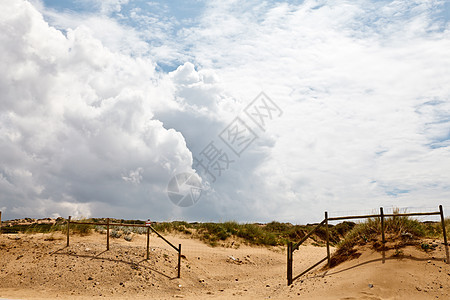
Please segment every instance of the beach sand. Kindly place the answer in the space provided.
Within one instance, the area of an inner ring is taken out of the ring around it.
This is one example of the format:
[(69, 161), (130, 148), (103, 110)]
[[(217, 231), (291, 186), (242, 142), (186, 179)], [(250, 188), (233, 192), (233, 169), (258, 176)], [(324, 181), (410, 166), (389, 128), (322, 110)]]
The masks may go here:
[[(145, 260), (146, 235), (134, 235), (132, 242), (111, 238), (110, 250), (106, 251), (106, 234), (95, 233), (87, 236), (72, 235), (70, 247), (66, 247), (65, 236), (61, 233), (47, 234), (0, 234), (0, 297), (15, 299), (38, 299), (61, 298), (84, 299), (172, 299), (176, 298), (193, 299), (365, 299), (450, 299), (450, 266), (444, 262), (445, 250), (442, 241), (434, 240), (438, 245), (435, 251), (426, 252), (411, 245), (398, 251), (391, 250), (386, 253), (386, 261), (382, 262), (381, 254), (367, 247), (358, 250), (362, 253), (359, 258), (347, 261), (329, 270), (316, 269), (295, 281), (291, 286), (287, 286), (286, 273), (286, 247), (260, 247), (248, 246), (239, 241), (228, 242), (222, 246), (212, 247), (187, 236), (167, 235), (168, 239), (175, 245), (182, 244), (182, 257), (181, 278), (177, 279), (177, 253), (161, 239), (152, 235), (150, 241), (150, 260)], [(294, 253), (294, 276), (326, 256), (326, 248), (308, 244)]]

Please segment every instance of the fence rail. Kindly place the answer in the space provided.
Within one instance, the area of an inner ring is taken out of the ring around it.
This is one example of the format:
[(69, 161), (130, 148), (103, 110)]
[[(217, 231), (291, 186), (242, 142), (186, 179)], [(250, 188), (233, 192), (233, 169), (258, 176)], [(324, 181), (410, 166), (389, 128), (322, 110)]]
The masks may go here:
[[(384, 223), (386, 217), (422, 216), (440, 215), (442, 229), (446, 254), (446, 263), (450, 264), (450, 257), (446, 231), (444, 214), (442, 205), (439, 205), (439, 211), (435, 212), (415, 213), (384, 214), (384, 210), (381, 206), (380, 210), (380, 214), (350, 216), (334, 217), (328, 217), (328, 212), (325, 212), (325, 217), (323, 221), (318, 224), (305, 236), (297, 243), (293, 246), (293, 242), (289, 242), (287, 248), (287, 282), (288, 286), (292, 284), (294, 280), (295, 280), (307, 273), (319, 265), (327, 260), (329, 267), (331, 257), (330, 253), (329, 230), (328, 221), (335, 221), (357, 219), (380, 218), (381, 222), (382, 240), (383, 245), (382, 250), (383, 264), (385, 261), (385, 228)], [(326, 257), (305, 270), (293, 278), (293, 255), (294, 251), (299, 249), (300, 245), (304, 243), (312, 234), (322, 226), (326, 226), (326, 239), (327, 255)]]
[(325, 224), (326, 220), (324, 220), (320, 223), (304, 237), (292, 248), (292, 251), (294, 251), (298, 249), (301, 244), (305, 241), (319, 228), (323, 225)]
[[(345, 220), (354, 219), (373, 218), (379, 217), (382, 215), (380, 214), (372, 214), (374, 215), (354, 216), (350, 216), (338, 217), (328, 218), (328, 221), (332, 221)], [(389, 214), (384, 214), (384, 217), (390, 217), (397, 216), (395, 217), (402, 216), (416, 216), (435, 215), (440, 215), (440, 212), (430, 212), (428, 213), (409, 213)]]
[(163, 240), (176, 251), (178, 252), (178, 259), (177, 278), (180, 278), (181, 274), (181, 243), (177, 247), (169, 241), (162, 235), (157, 231), (150, 225), (146, 224), (131, 224), (115, 223), (111, 223), (109, 218), (106, 219), (106, 223), (102, 222), (89, 222), (75, 221), (71, 220), (71, 216), (69, 216), (67, 220), (67, 248), (70, 244), (70, 224), (85, 225), (106, 226), (107, 245), (106, 248), (108, 251), (110, 247), (110, 235), (109, 231), (111, 226), (118, 226), (123, 227), (121, 226), (132, 227), (142, 227), (147, 228), (146, 237), (146, 259), (149, 260), (149, 247), (150, 231), (154, 232), (155, 234)]

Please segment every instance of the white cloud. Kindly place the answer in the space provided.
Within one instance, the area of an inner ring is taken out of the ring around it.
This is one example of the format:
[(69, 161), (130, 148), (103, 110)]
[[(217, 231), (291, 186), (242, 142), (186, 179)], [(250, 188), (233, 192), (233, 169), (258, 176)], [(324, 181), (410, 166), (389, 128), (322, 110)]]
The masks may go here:
[(122, 179), (127, 182), (129, 182), (136, 185), (140, 183), (142, 183), (141, 182), (143, 178), (143, 168), (139, 167), (137, 169), (129, 171), (127, 175), (122, 176)]
[[(449, 204), (450, 185), (447, 169), (450, 164), (450, 155), (448, 146), (450, 89), (448, 85), (450, 61), (446, 51), (450, 47), (449, 28), (447, 23), (436, 23), (432, 16), (440, 2), (424, 1), (402, 5), (398, 2), (321, 3), (317, 1), (306, 1), (300, 5), (274, 4), (270, 7), (254, 5), (252, 10), (242, 8), (241, 4), (216, 2), (206, 12), (199, 26), (189, 29), (187, 40), (194, 45), (191, 52), (195, 61), (205, 69), (212, 69), (220, 75), (222, 88), (243, 103), (251, 101), (260, 90), (265, 90), (285, 111), (283, 117), (274, 123), (267, 134), (275, 138), (275, 145), (264, 150), (256, 165), (252, 165), (250, 153), (239, 161), (239, 169), (230, 176), (237, 176), (240, 180), (215, 184), (217, 201), (231, 201), (224, 209), (226, 215), (232, 215), (244, 220), (254, 219), (318, 220), (323, 211), (343, 207), (349, 210), (383, 205), (414, 206)], [(432, 141), (440, 144), (441, 148), (430, 148)], [(438, 104), (426, 105), (436, 99)], [(427, 106), (436, 108), (427, 112)]]
[[(166, 130), (160, 121), (153, 119), (154, 112), (167, 109), (176, 104), (170, 91), (163, 90), (166, 80), (155, 72), (155, 63), (145, 58), (128, 56), (105, 48), (99, 40), (93, 38), (86, 27), (78, 27), (65, 35), (46, 24), (41, 16), (28, 2), (11, 1), (2, 5), (1, 14), (0, 53), (0, 68), (5, 71), (0, 75), (1, 101), (1, 131), (0, 148), (2, 160), (0, 169), (2, 197), (7, 210), (16, 215), (43, 216), (47, 214), (98, 215), (112, 207), (134, 205), (142, 211), (151, 210), (160, 211), (166, 218), (172, 216), (172, 209), (161, 186), (166, 185), (172, 173), (191, 170), (192, 157), (181, 134), (172, 129)], [(131, 188), (122, 178), (126, 170), (135, 170), (126, 177), (139, 184)]]
[(104, 14), (110, 14), (114, 12), (120, 12), (122, 8), (123, 5), (127, 4), (130, 0), (97, 0), (93, 1), (87, 1), (97, 3), (100, 7), (100, 12)]
[[(13, 198), (6, 207), (25, 207), (28, 199), (49, 199), (56, 202), (65, 195), (72, 197), (64, 203), (86, 204), (91, 212), (113, 215), (119, 213), (139, 218), (141, 203), (160, 204), (153, 213), (162, 219), (179, 217), (190, 220), (213, 220), (268, 221), (272, 219), (297, 222), (318, 221), (324, 210), (363, 210), (385, 206), (450, 206), (449, 149), (450, 61), (450, 29), (447, 21), (436, 18), (441, 1), (369, 1), (343, 2), (305, 1), (301, 3), (212, 1), (196, 21), (176, 31), (180, 23), (172, 18), (131, 9), (130, 16), (110, 16), (122, 6), (113, 0), (101, 15), (61, 12), (41, 7), (43, 15), (64, 34), (47, 25), (30, 5), (15, 0), (15, 8), (2, 9), (5, 30), (0, 33), (1, 67), (6, 71), (0, 76), (2, 148), (1, 191)], [(195, 157), (212, 140), (225, 149), (217, 136), (262, 89), (284, 110), (283, 116), (271, 122), (266, 132), (257, 131), (259, 138), (211, 187), (195, 207), (184, 209), (174, 208), (164, 195), (169, 176), (190, 168), (191, 152)], [(165, 75), (155, 70), (157, 63), (174, 63), (183, 62), (175, 71)], [(128, 18), (148, 27), (130, 28), (119, 21)]]
[[(50, 24), (57, 29), (65, 32), (70, 29), (73, 30), (79, 27), (83, 27), (93, 37), (101, 41), (102, 45), (114, 52), (120, 52), (127, 55), (140, 56), (147, 53), (151, 50), (148, 44), (140, 38), (142, 34), (131, 27), (120, 23), (120, 20), (111, 18), (107, 12), (102, 13), (95, 11), (88, 13), (82, 13), (71, 10), (59, 11), (50, 8), (44, 7), (42, 3), (36, 2), (34, 5)], [(107, 1), (98, 1), (100, 4), (109, 5)]]

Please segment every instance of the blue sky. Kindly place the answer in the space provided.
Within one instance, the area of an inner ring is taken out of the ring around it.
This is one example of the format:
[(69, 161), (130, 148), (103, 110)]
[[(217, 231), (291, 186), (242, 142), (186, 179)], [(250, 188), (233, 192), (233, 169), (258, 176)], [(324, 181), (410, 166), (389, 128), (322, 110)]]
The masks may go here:
[[(380, 207), (413, 207), (420, 211), (443, 204), (450, 212), (450, 56), (449, 1), (290, 1), (132, 1), (120, 0), (40, 1), (8, 0), (1, 3), (0, 66), (5, 71), (0, 77), (1, 106), (0, 173), (0, 208), (7, 218), (30, 216), (104, 216), (163, 220), (214, 221), (233, 220), (247, 222), (275, 220), (302, 223), (318, 221), (325, 210), (365, 212)], [(167, 184), (175, 174), (194, 172), (205, 187), (196, 205), (188, 207), (175, 206), (167, 196)], [(211, 142), (234, 162), (214, 180), (195, 163)], [(263, 91), (281, 111), (262, 128), (247, 112), (252, 101)], [(243, 152), (233, 152), (224, 137), (225, 131), (244, 122), (252, 141)]]

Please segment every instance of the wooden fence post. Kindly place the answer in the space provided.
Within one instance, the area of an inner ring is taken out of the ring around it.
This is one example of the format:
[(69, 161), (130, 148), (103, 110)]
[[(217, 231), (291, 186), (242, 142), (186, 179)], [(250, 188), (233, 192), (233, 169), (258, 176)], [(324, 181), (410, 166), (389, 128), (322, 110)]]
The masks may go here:
[(150, 227), (147, 227), (147, 236), (146, 251), (147, 251), (146, 254), (146, 259), (149, 260), (149, 241), (150, 231)]
[(110, 227), (109, 225), (110, 221), (108, 217), (107, 219), (107, 250), (109, 250), (109, 231)]
[(287, 261), (286, 259), (287, 265), (287, 276), (286, 274), (287, 283), (288, 287), (290, 285), (289, 278), (289, 268), (290, 258), (289, 260), (290, 245), (288, 241), (287, 246), (286, 252), (287, 256)]
[(385, 237), (385, 229), (384, 218), (384, 214), (383, 207), (380, 207), (380, 214), (381, 222), (382, 240), (382, 262), (385, 263), (385, 242), (386, 244)]
[(2, 221), (1, 216), (2, 218), (2, 213), (0, 210), (0, 234), (2, 234)]
[(181, 266), (181, 244), (179, 244), (178, 255), (178, 273), (177, 278), (180, 278)]
[(450, 260), (449, 249), (448, 244), (446, 231), (445, 224), (445, 220), (444, 216), (443, 209), (442, 205), (439, 205), (440, 214), (441, 218), (442, 227), (443, 231), (445, 248), (446, 252), (446, 263), (449, 264), (450, 264)]
[(328, 266), (329, 268), (331, 264), (330, 251), (329, 234), (328, 221), (328, 212), (325, 212), (325, 218), (326, 234), (326, 238), (327, 254)]
[(69, 247), (69, 241), (70, 237), (69, 239), (70, 233), (70, 226), (71, 216), (69, 216), (67, 222), (67, 247)]
[(287, 276), (288, 286), (292, 284), (292, 276), (293, 270), (292, 263), (293, 265), (292, 253), (292, 249), (293, 247), (292, 242), (289, 242), (287, 246)]

